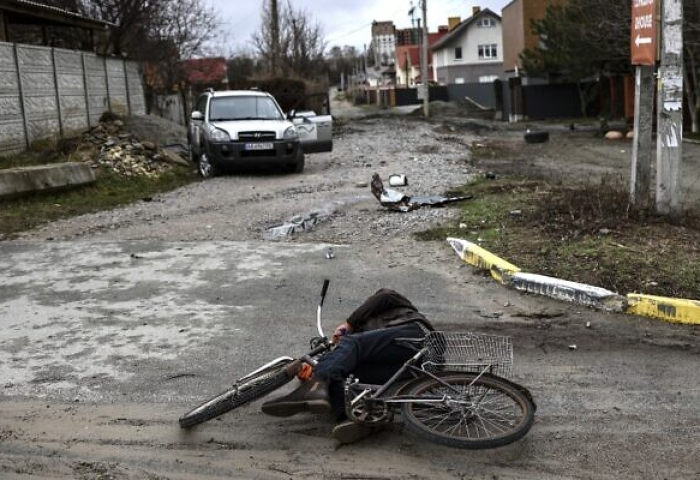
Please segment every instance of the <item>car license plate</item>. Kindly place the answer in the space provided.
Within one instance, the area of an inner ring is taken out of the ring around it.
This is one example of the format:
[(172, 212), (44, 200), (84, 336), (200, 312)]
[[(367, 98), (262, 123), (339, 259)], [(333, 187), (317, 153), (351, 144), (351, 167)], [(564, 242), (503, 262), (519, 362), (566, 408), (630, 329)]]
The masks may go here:
[(271, 143), (247, 143), (244, 145), (244, 149), (249, 151), (252, 150), (274, 150), (274, 145)]

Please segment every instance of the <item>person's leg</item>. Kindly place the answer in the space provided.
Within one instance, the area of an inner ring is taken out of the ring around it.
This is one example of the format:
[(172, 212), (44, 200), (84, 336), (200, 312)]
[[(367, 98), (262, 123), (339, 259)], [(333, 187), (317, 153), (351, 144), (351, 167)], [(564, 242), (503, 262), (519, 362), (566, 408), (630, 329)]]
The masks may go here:
[(333, 351), (322, 357), (314, 370), (314, 376), (326, 382), (329, 388), (329, 397), (333, 414), (337, 421), (345, 419), (344, 388), (345, 380), (351, 373), (364, 383), (381, 384), (387, 381), (401, 366), (408, 359), (415, 354), (415, 350), (395, 343), (395, 338), (419, 338), (424, 335), (422, 329), (415, 323), (406, 325), (346, 336)]

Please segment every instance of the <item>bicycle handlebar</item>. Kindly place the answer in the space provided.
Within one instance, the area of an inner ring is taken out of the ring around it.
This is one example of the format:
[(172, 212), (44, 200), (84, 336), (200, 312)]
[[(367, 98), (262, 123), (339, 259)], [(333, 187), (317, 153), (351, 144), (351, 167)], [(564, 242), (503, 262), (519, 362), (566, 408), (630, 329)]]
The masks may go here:
[(325, 337), (322, 326), (322, 309), (325, 298), (329, 287), (330, 281), (329, 279), (324, 279), (323, 285), (321, 293), (321, 296), (319, 304), (317, 308), (317, 328), (318, 332), (321, 337)]

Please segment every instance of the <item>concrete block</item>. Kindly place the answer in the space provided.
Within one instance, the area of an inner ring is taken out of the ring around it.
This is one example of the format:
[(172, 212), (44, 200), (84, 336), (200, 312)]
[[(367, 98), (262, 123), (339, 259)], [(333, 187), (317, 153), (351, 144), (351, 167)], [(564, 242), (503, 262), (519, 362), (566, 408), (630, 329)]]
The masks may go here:
[(505, 277), (505, 284), (523, 292), (538, 294), (588, 307), (614, 312), (623, 312), (627, 307), (627, 298), (616, 293), (602, 288), (540, 275), (518, 272)]
[(519, 272), (519, 268), (502, 259), (471, 242), (462, 239), (448, 238), (447, 240), (462, 260), (473, 266), (484, 269), (489, 270), (493, 278), (500, 283), (504, 283), (504, 276)]
[(631, 294), (627, 296), (629, 305), (625, 313), (658, 319), (674, 323), (679, 323), (693, 325), (700, 325), (700, 301), (670, 298), (636, 294)]
[(96, 180), (95, 173), (89, 164), (76, 162), (0, 170), (0, 198), (21, 196), (28, 193), (43, 191), (48, 191), (89, 184)]

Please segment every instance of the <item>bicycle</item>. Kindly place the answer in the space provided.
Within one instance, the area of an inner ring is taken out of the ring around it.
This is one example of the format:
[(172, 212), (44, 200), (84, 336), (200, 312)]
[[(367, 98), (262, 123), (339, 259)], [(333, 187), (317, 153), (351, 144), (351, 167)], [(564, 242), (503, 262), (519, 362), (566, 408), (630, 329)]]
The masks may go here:
[[(490, 335), (433, 331), (421, 338), (396, 340), (417, 351), (384, 385), (366, 385), (351, 377), (346, 380), (345, 389), (346, 414), (350, 420), (371, 425), (389, 424), (398, 410), (411, 431), (434, 442), (454, 447), (470, 449), (495, 448), (515, 442), (525, 436), (533, 425), (536, 406), (528, 389), (506, 378), (512, 372), (512, 343), (509, 337)], [(330, 281), (325, 279), (317, 312), (317, 328), (319, 336), (311, 340), (311, 350), (297, 359), (287, 356), (278, 358), (237, 380), (232, 387), (183, 415), (179, 420), (180, 428), (190, 428), (257, 399), (282, 387), (293, 379), (300, 363), (316, 365), (318, 357), (331, 350), (334, 344), (324, 334), (322, 326), (322, 308)]]

